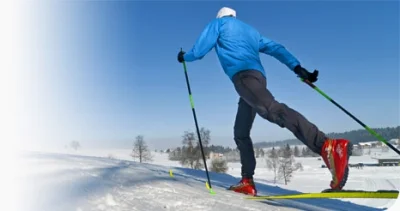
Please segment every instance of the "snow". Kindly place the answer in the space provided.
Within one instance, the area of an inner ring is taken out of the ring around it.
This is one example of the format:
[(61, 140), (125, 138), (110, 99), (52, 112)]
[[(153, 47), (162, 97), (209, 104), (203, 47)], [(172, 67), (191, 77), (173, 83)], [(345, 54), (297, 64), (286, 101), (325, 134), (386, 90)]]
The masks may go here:
[[(229, 169), (227, 174), (218, 174), (210, 171), (211, 184), (216, 194), (210, 194), (205, 185), (207, 179), (204, 171), (182, 168), (178, 162), (168, 160), (168, 153), (152, 153), (155, 159), (150, 163), (141, 163), (134, 161), (129, 155), (132, 149), (81, 149), (74, 151), (64, 149), (59, 151), (25, 152), (21, 155), (19, 166), (22, 171), (17, 180), (22, 189), (20, 197), (19, 211), (45, 211), (49, 210), (66, 211), (76, 211), (101, 210), (114, 211), (137, 210), (172, 210), (176, 211), (187, 210), (227, 210), (231, 211), (248, 210), (359, 210), (367, 211), (372, 210), (399, 210), (399, 205), (395, 205), (396, 199), (321, 199), (287, 200), (271, 201), (267, 202), (245, 200), (244, 195), (225, 190), (228, 186), (237, 182), (240, 175), (240, 163), (229, 163)], [(296, 161), (303, 163), (304, 171), (295, 172), (291, 182), (287, 185), (281, 183), (273, 184), (273, 173), (266, 168), (265, 161), (261, 158), (257, 159), (257, 169), (254, 177), (260, 194), (277, 194), (303, 192), (319, 192), (329, 186), (330, 174), (326, 168), (321, 168), (322, 161), (315, 158), (296, 158)], [(366, 166), (362, 169), (350, 168), (350, 176), (346, 188), (351, 189), (376, 190), (381, 189), (400, 189), (400, 167), (376, 167)], [(350, 163), (376, 163), (377, 161), (368, 155), (351, 157)], [(173, 177), (168, 173), (171, 169), (173, 173)], [(109, 155), (115, 158), (110, 160)]]

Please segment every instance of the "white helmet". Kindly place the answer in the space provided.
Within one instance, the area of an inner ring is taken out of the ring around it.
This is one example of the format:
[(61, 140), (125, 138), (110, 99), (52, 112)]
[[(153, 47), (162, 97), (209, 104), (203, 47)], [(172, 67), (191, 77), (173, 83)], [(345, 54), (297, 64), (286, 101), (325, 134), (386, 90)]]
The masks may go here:
[(217, 14), (217, 18), (220, 18), (226, 16), (231, 16), (236, 17), (236, 11), (232, 9), (227, 7), (224, 7), (220, 9)]

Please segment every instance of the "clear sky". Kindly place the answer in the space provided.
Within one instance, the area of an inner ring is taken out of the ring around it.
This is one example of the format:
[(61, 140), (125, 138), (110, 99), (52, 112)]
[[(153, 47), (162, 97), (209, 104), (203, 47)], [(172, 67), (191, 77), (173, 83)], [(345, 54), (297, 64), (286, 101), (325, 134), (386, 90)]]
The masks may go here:
[[(228, 6), (236, 10), (238, 18), (256, 27), (263, 35), (281, 43), (299, 59), (305, 68), (320, 70), (320, 77), (316, 85), (343, 106), (371, 127), (399, 126), (399, 2), (367, 1), (277, 1), (249, 2), (139, 1), (67, 1), (60, 3), (35, 3), (25, 14), (25, 44), (24, 103), (21, 109), (21, 134), (30, 145), (44, 144), (61, 147), (73, 140), (80, 141), (83, 147), (130, 147), (135, 136), (143, 135), (153, 149), (178, 146), (185, 130), (195, 131), (182, 64), (178, 63), (176, 57), (181, 47), (187, 51), (191, 48), (206, 24), (214, 18), (221, 7)], [(233, 124), (237, 106), (238, 97), (231, 83), (219, 65), (215, 52), (211, 52), (201, 60), (187, 64), (199, 125), (211, 129), (212, 143), (233, 146)], [(300, 112), (325, 132), (340, 132), (362, 128), (357, 123), (297, 78), (287, 67), (267, 55), (261, 55), (266, 70), (268, 87), (277, 99)], [(253, 141), (275, 141), (294, 137), (290, 132), (257, 117), (252, 132)]]

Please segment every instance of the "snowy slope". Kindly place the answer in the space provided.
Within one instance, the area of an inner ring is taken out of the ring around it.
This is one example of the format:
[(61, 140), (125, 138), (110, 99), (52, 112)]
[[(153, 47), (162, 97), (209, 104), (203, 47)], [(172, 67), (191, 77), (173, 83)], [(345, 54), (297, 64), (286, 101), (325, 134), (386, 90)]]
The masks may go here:
[[(379, 209), (334, 199), (295, 201), (290, 200), (266, 203), (242, 199), (243, 195), (227, 191), (223, 188), (237, 182), (237, 178), (227, 174), (221, 174), (211, 173), (212, 183), (216, 195), (210, 195), (205, 187), (206, 178), (204, 171), (200, 171), (182, 168), (139, 163), (131, 161), (115, 160), (106, 158), (72, 155), (44, 153), (26, 153), (21, 161), (20, 167), (23, 171), (19, 180), (23, 191), (20, 197), (24, 201), (20, 205), (20, 211), (76, 211), (99, 210), (119, 211), (130, 210), (194, 210), (227, 210), (231, 211), (248, 210), (359, 210), (367, 211)], [(258, 187), (261, 194), (272, 193), (290, 193), (295, 192), (279, 187), (258, 183)], [(168, 176), (171, 168), (174, 173), (174, 177)]]

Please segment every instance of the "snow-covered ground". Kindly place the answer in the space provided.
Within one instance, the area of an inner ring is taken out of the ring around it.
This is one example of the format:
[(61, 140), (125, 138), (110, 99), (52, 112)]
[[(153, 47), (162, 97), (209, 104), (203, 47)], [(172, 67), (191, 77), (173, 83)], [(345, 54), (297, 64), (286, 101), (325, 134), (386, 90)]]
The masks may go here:
[[(23, 172), (18, 179), (22, 191), (20, 207), (22, 211), (69, 211), (108, 210), (112, 211), (139, 210), (227, 210), (231, 211), (242, 210), (371, 210), (399, 210), (395, 200), (379, 199), (319, 199), (293, 200), (282, 200), (278, 202), (265, 202), (245, 200), (243, 195), (224, 190), (226, 187), (237, 182), (240, 175), (240, 163), (229, 163), (229, 171), (225, 174), (210, 173), (211, 181), (216, 195), (208, 193), (205, 185), (206, 177), (205, 172), (183, 168), (175, 161), (169, 161), (166, 153), (152, 153), (154, 157), (153, 162), (146, 164), (137, 163), (129, 156), (131, 149), (99, 149), (95, 150), (81, 149), (76, 152), (67, 149), (52, 152), (26, 152), (22, 154), (19, 166)], [(319, 192), (329, 186), (330, 174), (326, 168), (321, 168), (322, 161), (317, 158), (297, 158), (296, 161), (302, 163), (304, 170), (295, 173), (290, 183), (286, 186), (280, 182), (276, 184), (272, 183), (273, 175), (267, 168), (263, 159), (258, 159), (255, 177), (260, 194), (275, 194), (301, 192)], [(381, 189), (400, 189), (400, 167), (365, 167), (361, 169), (351, 168), (350, 176), (346, 188), (351, 189), (376, 190)], [(350, 163), (377, 163), (369, 155), (357, 157), (351, 157)], [(390, 155), (388, 153), (374, 152), (376, 156)], [(170, 177), (169, 170), (174, 173), (174, 177)], [(110, 154), (115, 159), (109, 159)]]

